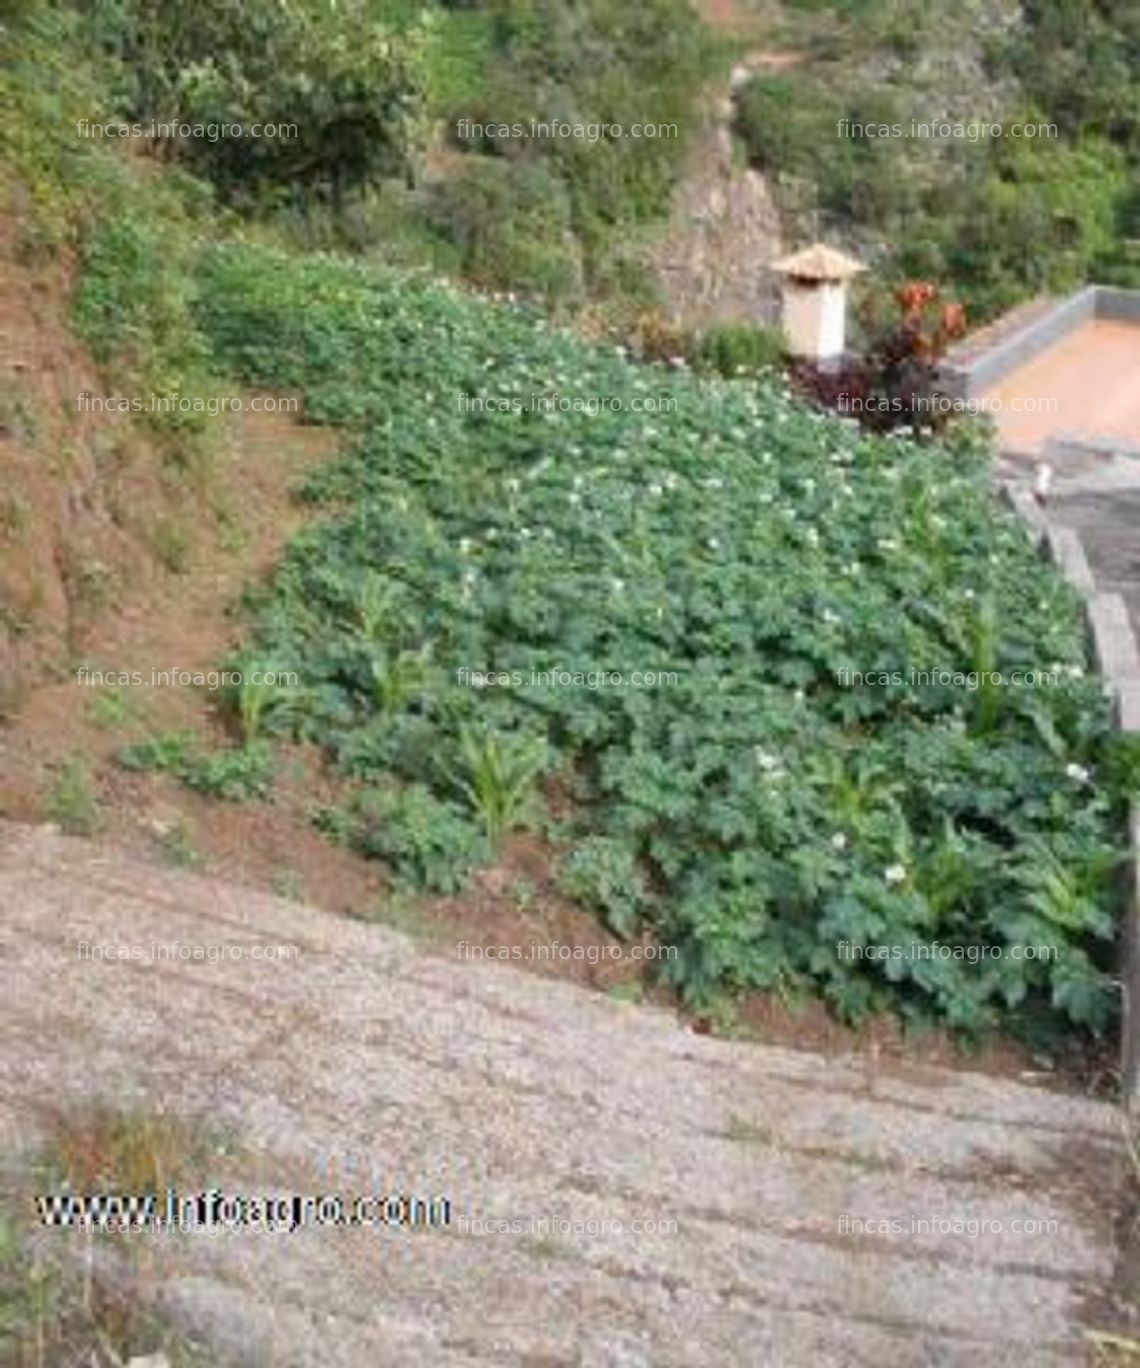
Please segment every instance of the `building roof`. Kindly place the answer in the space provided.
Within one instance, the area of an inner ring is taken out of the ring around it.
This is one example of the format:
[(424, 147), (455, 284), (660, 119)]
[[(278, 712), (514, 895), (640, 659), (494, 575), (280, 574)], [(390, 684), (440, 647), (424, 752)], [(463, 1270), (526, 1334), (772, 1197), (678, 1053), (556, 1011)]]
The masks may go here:
[(861, 263), (838, 250), (821, 243), (817, 243), (772, 263), (772, 269), (795, 279), (818, 282), (836, 282), (843, 281), (866, 269)]

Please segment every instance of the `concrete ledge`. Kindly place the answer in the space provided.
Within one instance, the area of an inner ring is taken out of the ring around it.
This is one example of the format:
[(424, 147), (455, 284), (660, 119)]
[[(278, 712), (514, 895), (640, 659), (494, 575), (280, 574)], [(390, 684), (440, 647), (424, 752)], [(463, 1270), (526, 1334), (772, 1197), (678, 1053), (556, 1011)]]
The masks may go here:
[(1140, 679), (1126, 679), (1121, 682), (1117, 691), (1117, 725), (1123, 733), (1140, 733)]
[(998, 341), (980, 356), (968, 362), (955, 363), (952, 352), (940, 375), (941, 381), (955, 397), (968, 399), (975, 397), (1081, 324), (1098, 315), (1098, 287), (1090, 286), (1060, 302), (1053, 308)]
[(1026, 491), (1010, 484), (1002, 484), (1001, 493), (1008, 504), (1018, 516), (1033, 545), (1038, 547), (1045, 537), (1048, 529), (1048, 522), (1041, 507), (1033, 497)]
[(1097, 286), (1096, 291), (1095, 317), (1130, 322), (1140, 322), (1140, 291), (1108, 286)]
[(1140, 659), (1127, 608), (1122, 597), (1114, 593), (1098, 593), (1089, 600), (1087, 610), (1097, 667), (1118, 693), (1122, 682), (1134, 680), (1140, 681)]
[(1051, 559), (1072, 586), (1088, 600), (1096, 594), (1096, 584), (1079, 537), (1072, 529), (1052, 524), (1045, 520), (1045, 540)]
[(1121, 438), (1066, 432), (1058, 432), (1049, 436), (1045, 441), (1043, 453), (1046, 460), (1063, 460), (1073, 457), (1089, 456), (1108, 462), (1120, 457), (1136, 459), (1140, 457), (1140, 444), (1129, 442)]
[(1140, 291), (1101, 286), (1087, 286), (998, 339), (979, 355), (967, 358), (966, 352), (948, 354), (939, 371), (939, 386), (952, 398), (973, 399), (1083, 323), (1095, 318), (1140, 322)]

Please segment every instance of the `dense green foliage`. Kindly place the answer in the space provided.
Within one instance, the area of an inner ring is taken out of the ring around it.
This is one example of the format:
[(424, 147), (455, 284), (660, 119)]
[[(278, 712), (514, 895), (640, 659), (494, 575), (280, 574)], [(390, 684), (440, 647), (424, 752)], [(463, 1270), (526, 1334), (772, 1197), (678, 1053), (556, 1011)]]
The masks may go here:
[[(982, 319), (1040, 290), (1062, 292), (1092, 279), (1140, 285), (1138, 186), (1140, 179), (1140, 25), (1136, 6), (1084, 0), (1047, 0), (1026, 6), (1021, 21), (980, 31), (970, 15), (912, 0), (901, 9), (865, 4), (831, 19), (821, 51), (792, 71), (754, 76), (739, 97), (737, 127), (753, 161), (774, 176), (785, 211), (805, 231), (817, 231), (817, 220), (875, 252), (886, 246), (894, 275), (938, 280)], [(912, 118), (920, 124), (935, 120), (967, 131), (938, 138), (863, 134), (865, 125), (909, 128)], [(1013, 137), (1013, 125), (1047, 126), (1033, 137)], [(973, 48), (974, 83), (960, 86)], [(980, 132), (982, 124), (1002, 124), (1003, 136)], [(962, 54), (952, 65), (943, 60), (950, 50)], [(813, 15), (806, 31), (820, 38)], [(802, 33), (788, 42), (811, 46)]]
[[(625, 232), (665, 211), (693, 127), (697, 95), (713, 61), (710, 39), (691, 7), (676, 0), (521, 0), (493, 0), (476, 14), (449, 15), (438, 26), (435, 106), (449, 140), (467, 151), (474, 168), (463, 184), (467, 195), (483, 177), (493, 177), (498, 199), (507, 201), (503, 215), (485, 214), (473, 239), (463, 199), (445, 184), (435, 210), (442, 229), (469, 242), (470, 264), (478, 279), (504, 288), (532, 282), (513, 271), (510, 242), (517, 241), (517, 218), (533, 200), (540, 167), (548, 184), (548, 219), (536, 227), (535, 238), (549, 254), (557, 248), (581, 258), (581, 269), (592, 282), (613, 269), (609, 251)], [(583, 136), (501, 136), (497, 129), (556, 121), (584, 128)], [(567, 263), (556, 283), (564, 294), (574, 285), (574, 272)], [(465, 54), (458, 82), (447, 64), (458, 48)], [(652, 136), (634, 136), (635, 125), (654, 125)]]
[[(441, 288), (410, 284), (329, 258), (303, 262), (247, 248), (215, 252), (203, 280), (200, 319), (219, 356), (251, 381), (304, 390), (309, 417), (355, 431), (351, 454), (306, 487), (329, 516), (296, 541), (259, 605), (253, 651), (300, 675), (299, 695), (263, 727), (319, 742), (359, 796), (321, 824), (435, 887), (450, 887), (502, 827), (523, 819), (527, 776), (573, 799), (573, 819), (550, 828), (566, 850), (562, 881), (625, 935), (646, 924), (680, 951), (669, 972), (692, 1001), (729, 988), (815, 981), (845, 1013), (886, 1005), (970, 1028), (1042, 1014), (1100, 1029), (1112, 1014), (1110, 873), (1114, 811), (1106, 780), (1108, 715), (1096, 681), (1083, 677), (1083, 642), (1072, 594), (1031, 552), (1017, 523), (994, 503), (973, 441), (946, 448), (871, 437), (801, 409), (778, 390), (630, 366), (612, 352), (590, 349), (523, 311), (494, 309)], [(1059, 945), (1058, 960), (858, 962), (837, 953), (841, 942)], [(844, 686), (838, 672), (910, 670), (1056, 670), (1051, 687)], [(620, 410), (535, 412), (509, 401), (555, 390), (564, 395), (617, 397)], [(654, 687), (590, 686), (588, 671), (676, 672)], [(677, 403), (666, 419), (635, 411), (632, 401), (665, 394)], [(543, 683), (530, 672), (583, 671), (579, 685)], [(462, 668), (496, 675), (484, 688), (466, 683)], [(477, 397), (501, 400), (507, 412), (471, 405)]]
[(127, 123), (176, 122), (197, 130), (172, 144), (184, 162), (217, 185), (225, 197), (257, 202), (269, 195), (320, 193), (342, 200), (346, 192), (407, 169), (422, 138), (423, 79), (421, 42), (414, 28), (396, 35), (376, 17), (376, 6), (361, 0), (310, 0), (306, 3), (282, 3), (278, 0), (194, 0), (92, 0), (89, 28), (95, 43), (116, 62), (120, 76), (113, 110)]

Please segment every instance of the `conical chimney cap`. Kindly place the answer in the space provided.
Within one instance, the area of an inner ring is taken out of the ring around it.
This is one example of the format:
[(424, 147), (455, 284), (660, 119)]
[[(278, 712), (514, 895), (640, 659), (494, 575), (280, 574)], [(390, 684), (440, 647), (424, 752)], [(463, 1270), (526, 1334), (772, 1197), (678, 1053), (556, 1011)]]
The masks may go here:
[(772, 269), (791, 278), (807, 282), (830, 283), (844, 281), (866, 269), (862, 264), (840, 251), (822, 243), (818, 243), (772, 263)]

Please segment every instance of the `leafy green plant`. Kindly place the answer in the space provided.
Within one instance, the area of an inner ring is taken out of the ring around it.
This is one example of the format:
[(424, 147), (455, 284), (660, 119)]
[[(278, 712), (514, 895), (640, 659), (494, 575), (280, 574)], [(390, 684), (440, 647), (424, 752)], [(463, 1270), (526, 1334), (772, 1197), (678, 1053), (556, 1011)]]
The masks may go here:
[(119, 730), (132, 720), (134, 709), (129, 696), (121, 687), (107, 687), (101, 689), (86, 702), (85, 713), (92, 724), (102, 730)]
[(204, 0), (191, 11), (171, 4), (149, 5), (139, 0), (103, 0), (95, 5), (91, 23), (102, 45), (122, 62), (121, 104), (130, 121), (175, 120), (203, 129), (180, 142), (177, 153), (196, 171), (211, 180), (225, 198), (239, 202), (300, 187), (340, 200), (353, 188), (405, 170), (422, 137), (422, 35), (415, 24), (395, 33), (365, 4), (280, 6), (269, 0), (251, 0), (239, 12), (223, 0)]
[(778, 368), (784, 360), (786, 352), (786, 340), (780, 330), (749, 324), (738, 323), (719, 325), (708, 330), (699, 341), (698, 358), (700, 365), (728, 379), (743, 374), (754, 374), (766, 368)]
[(279, 678), (283, 672), (278, 671), (272, 662), (241, 657), (232, 663), (232, 668), (227, 672), (237, 676), (236, 680), (227, 687), (226, 697), (237, 718), (243, 745), (249, 747), (260, 741), (267, 725), (276, 714), (287, 714), (296, 701), (296, 692)]
[(634, 934), (650, 902), (645, 880), (628, 846), (617, 839), (598, 836), (588, 838), (573, 849), (560, 865), (558, 879), (560, 890), (600, 914), (614, 933), (627, 938)]
[(317, 825), (360, 852), (386, 861), (401, 880), (443, 893), (452, 893), (461, 887), (470, 869), (484, 858), (487, 852), (477, 829), (466, 819), (461, 807), (437, 798), (423, 784), (411, 784), (398, 788), (367, 790), (355, 796), (346, 809), (326, 809), (316, 814)]
[(99, 802), (89, 762), (83, 756), (73, 755), (62, 763), (44, 798), (44, 814), (69, 835), (90, 836), (96, 830), (99, 820)]
[(235, 801), (267, 797), (273, 777), (273, 756), (269, 745), (261, 740), (244, 746), (214, 751), (203, 750), (192, 735), (185, 733), (166, 733), (121, 748), (116, 757), (119, 764), (128, 769), (161, 771), (173, 775), (188, 787), (214, 797)]
[(458, 785), (481, 820), (489, 844), (493, 850), (498, 848), (504, 836), (524, 819), (533, 796), (535, 783), (547, 760), (546, 744), (537, 738), (492, 732), (466, 725), (460, 732), (460, 753), (464, 769), (457, 775)]

